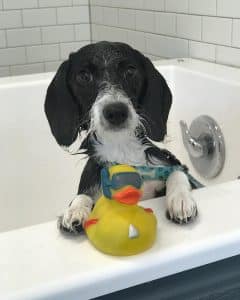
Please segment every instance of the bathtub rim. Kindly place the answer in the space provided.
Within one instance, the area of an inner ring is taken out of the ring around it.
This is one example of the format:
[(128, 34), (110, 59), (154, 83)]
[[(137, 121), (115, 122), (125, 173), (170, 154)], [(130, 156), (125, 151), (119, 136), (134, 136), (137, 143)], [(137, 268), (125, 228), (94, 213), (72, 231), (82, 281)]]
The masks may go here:
[[(85, 274), (80, 271), (67, 278), (62, 274), (63, 278), (44, 283), (41, 283), (33, 288), (27, 288), (1, 295), (6, 299), (18, 300), (49, 299), (49, 297), (64, 297), (69, 300), (74, 299), (81, 293), (83, 300), (96, 297), (161, 278), (227, 258), (240, 254), (239, 244), (240, 242), (240, 219), (238, 228), (222, 234), (218, 233), (213, 237), (207, 237), (194, 242), (190, 233), (190, 237), (189, 244), (180, 243), (164, 251), (146, 252), (141, 255), (128, 258), (114, 258), (109, 262), (113, 264), (109, 274), (109, 269)], [(234, 195), (240, 193), (240, 181), (236, 180), (193, 191), (195, 199), (200, 203), (206, 202), (206, 191), (212, 193), (212, 201), (216, 203), (221, 202), (219, 206), (229, 204), (223, 199), (218, 199), (217, 194), (224, 192), (227, 198), (237, 203), (237, 199)], [(27, 230), (43, 230), (43, 234), (50, 235), (55, 232), (52, 241), (54, 247), (59, 237), (55, 230), (56, 221), (50, 222), (20, 229), (11, 232), (12, 235), (19, 233), (22, 238), (23, 243), (32, 243), (26, 237)], [(144, 204), (155, 209), (158, 204), (159, 198), (144, 201)], [(33, 262), (33, 266), (37, 266), (38, 262)], [(86, 246), (90, 251), (90, 243)], [(229, 223), (231, 219), (231, 214), (229, 214)], [(63, 239), (62, 243), (69, 243)], [(222, 212), (226, 209), (222, 207)], [(0, 236), (0, 245), (1, 243), (1, 234)], [(94, 250), (98, 256), (97, 250)], [(69, 263), (65, 261), (65, 265)], [(153, 206), (149, 205), (151, 202)], [(79, 256), (81, 251), (79, 249)], [(174, 224), (173, 226), (179, 226)]]

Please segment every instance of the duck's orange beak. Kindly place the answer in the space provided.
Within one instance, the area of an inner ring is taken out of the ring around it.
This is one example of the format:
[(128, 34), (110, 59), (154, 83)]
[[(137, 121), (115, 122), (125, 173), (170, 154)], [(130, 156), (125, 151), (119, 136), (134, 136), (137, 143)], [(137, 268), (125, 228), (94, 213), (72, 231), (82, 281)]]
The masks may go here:
[(113, 194), (112, 197), (114, 199), (121, 203), (125, 204), (132, 205), (136, 204), (140, 199), (142, 195), (142, 192), (139, 190), (131, 186), (129, 186)]

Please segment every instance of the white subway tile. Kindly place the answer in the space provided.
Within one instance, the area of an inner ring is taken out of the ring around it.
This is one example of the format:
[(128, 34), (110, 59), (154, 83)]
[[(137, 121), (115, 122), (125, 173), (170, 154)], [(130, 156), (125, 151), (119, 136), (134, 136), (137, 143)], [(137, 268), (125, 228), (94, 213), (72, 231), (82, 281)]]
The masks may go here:
[(233, 20), (233, 38), (232, 45), (236, 47), (239, 47), (240, 49), (240, 20), (235, 20), (237, 19)]
[(142, 51), (142, 52), (146, 51), (145, 34), (144, 32), (132, 31), (129, 30), (127, 33), (128, 37), (128, 44), (140, 51)]
[(136, 29), (139, 30), (146, 32), (155, 32), (155, 16), (154, 12), (146, 11), (136, 11)]
[(23, 64), (26, 63), (25, 47), (18, 47), (16, 48), (10, 48), (0, 49), (0, 65), (3, 66), (19, 64)]
[(80, 25), (75, 25), (75, 36), (77, 41), (85, 40), (89, 40), (91, 39), (90, 30), (90, 24), (78, 24)]
[(35, 46), (27, 47), (27, 61), (30, 63), (38, 62), (49, 61), (58, 60), (59, 58), (59, 46), (57, 45), (41, 45), (39, 46)]
[(101, 6), (102, 4), (103, 3), (99, 0), (90, 0), (90, 6), (97, 6), (97, 5)]
[(143, 1), (143, 9), (150, 10), (160, 11), (164, 11), (164, 0), (146, 0), (148, 1)]
[(216, 1), (218, 0), (189, 0), (189, 13), (191, 14), (208, 15), (216, 15), (216, 6), (217, 8)]
[(215, 61), (216, 57), (216, 45), (208, 44), (199, 42), (191, 41), (189, 43), (189, 56), (193, 58), (202, 59), (210, 61)]
[(42, 9), (29, 9), (23, 10), (23, 23), (25, 27), (53, 25), (56, 24), (56, 9), (54, 8), (44, 8)]
[(62, 61), (55, 61), (51, 62), (47, 62), (43, 63), (45, 64), (45, 71), (48, 72), (56, 71), (59, 67), (61, 65)]
[(21, 27), (22, 25), (21, 14), (20, 10), (15, 10), (17, 11), (0, 11), (0, 29), (3, 28), (12, 28)]
[(171, 36), (176, 34), (176, 14), (168, 13), (156, 13), (155, 16), (155, 23), (156, 25), (155, 32), (160, 34), (171, 35)]
[(30, 8), (34, 8), (38, 7), (38, 3), (37, 0), (3, 0), (3, 5), (4, 9), (17, 9)]
[(11, 29), (6, 31), (7, 37), (7, 43), (9, 47), (20, 46), (28, 45), (32, 45), (41, 44), (41, 33), (40, 28), (26, 28), (22, 29)]
[(89, 41), (85, 41), (83, 42), (79, 42), (63, 43), (60, 44), (60, 58), (63, 59), (63, 60), (68, 58), (70, 53), (78, 51), (81, 48), (89, 44), (91, 42)]
[(217, 46), (216, 55), (216, 62), (218, 63), (230, 65), (236, 66), (240, 67), (240, 49), (238, 48), (234, 48), (221, 46)]
[(6, 67), (0, 67), (0, 77), (3, 77), (10, 76), (10, 70), (8, 66)]
[[(72, 6), (72, 0), (39, 0), (39, 7), (53, 7), (68, 6)], [(9, 0), (5, 0), (7, 1)]]
[(115, 27), (102, 26), (98, 26), (98, 40), (105, 40), (117, 42), (127, 42), (128, 40), (128, 31), (124, 29), (114, 28)]
[(5, 48), (6, 46), (6, 37), (5, 32), (6, 31), (0, 30), (0, 48)]
[(100, 25), (98, 25), (92, 24), (91, 27), (91, 36), (92, 42), (96, 42), (96, 41), (100, 40), (99, 37), (99, 29)]
[(76, 7), (65, 7), (57, 8), (57, 19), (59, 24), (64, 24), (83, 23), (89, 23), (89, 10), (88, 6), (80, 6)]
[(203, 41), (213, 43), (225, 45), (231, 45), (232, 25), (232, 21), (231, 19), (212, 17), (203, 17), (203, 26), (202, 39)]
[[(165, 3), (166, 7), (166, 11), (175, 12), (184, 12), (184, 13), (188, 12), (188, 0), (164, 0), (166, 1)], [(202, 0), (198, 0), (200, 1)]]
[(218, 0), (217, 7), (217, 15), (220, 16), (233, 17), (239, 18), (240, 16), (240, 1), (238, 0)]
[(88, 5), (89, 3), (89, 1), (87, 0), (73, 0), (73, 4), (74, 6), (77, 5), (75, 6), (80, 5)]
[(135, 10), (121, 9), (119, 9), (118, 22), (118, 26), (124, 28), (135, 29)]
[(42, 63), (39, 63), (35, 64), (28, 64), (24, 65), (10, 66), (10, 71), (11, 75), (21, 75), (25, 74), (40, 73), (44, 72), (44, 64)]
[(110, 0), (98, 0), (94, 1), (95, 4), (93, 5), (106, 6), (120, 8), (126, 8), (141, 9), (143, 8), (143, 4), (145, 0)]
[(181, 37), (190, 39), (201, 40), (201, 18), (200, 16), (182, 15), (177, 15), (177, 33), (178, 37)]
[(91, 23), (103, 24), (103, 7), (97, 6), (91, 6)]
[(118, 10), (119, 9), (115, 8), (104, 7), (103, 10), (103, 23), (104, 25), (113, 26), (117, 26), (118, 24)]
[(60, 26), (55, 26), (43, 27), (42, 30), (42, 39), (43, 43), (54, 43), (68, 41), (74, 41), (75, 37), (74, 29), (74, 25), (58, 25)]
[(162, 57), (170, 58), (183, 57), (188, 57), (188, 41), (183, 39), (173, 38), (157, 35), (150, 34), (146, 34), (146, 52), (150, 54)]
[(158, 56), (157, 56), (146, 53), (142, 53), (152, 61), (156, 61), (161, 60), (166, 58)]

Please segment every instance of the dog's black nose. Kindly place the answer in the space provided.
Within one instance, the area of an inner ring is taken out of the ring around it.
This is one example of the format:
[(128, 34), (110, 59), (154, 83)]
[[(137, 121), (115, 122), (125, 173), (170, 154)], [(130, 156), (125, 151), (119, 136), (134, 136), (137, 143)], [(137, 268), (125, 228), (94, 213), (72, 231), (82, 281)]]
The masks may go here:
[(112, 103), (105, 106), (103, 110), (103, 114), (106, 120), (111, 124), (117, 126), (123, 124), (126, 120), (128, 116), (128, 109), (127, 105), (121, 102), (117, 102), (119, 103)]

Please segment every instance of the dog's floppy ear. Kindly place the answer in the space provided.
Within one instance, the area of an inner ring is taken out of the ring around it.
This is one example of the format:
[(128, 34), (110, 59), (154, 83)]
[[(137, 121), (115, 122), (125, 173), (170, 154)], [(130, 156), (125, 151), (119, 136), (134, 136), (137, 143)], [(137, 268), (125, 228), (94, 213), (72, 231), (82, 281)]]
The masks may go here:
[(147, 133), (150, 139), (158, 142), (163, 140), (167, 130), (167, 122), (168, 116), (172, 101), (172, 95), (170, 90), (165, 80), (161, 74), (157, 71), (150, 60), (142, 55), (143, 66), (145, 74), (145, 83), (146, 89), (144, 95), (142, 99), (140, 99), (142, 109), (147, 118)]
[(52, 133), (59, 145), (67, 147), (71, 145), (78, 138), (80, 114), (78, 105), (71, 93), (68, 83), (68, 76), (70, 65), (70, 57), (69, 60), (62, 63), (53, 79), (48, 88), (45, 103), (45, 111)]

